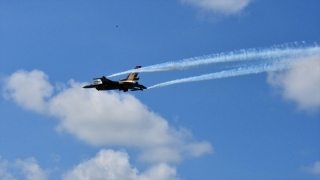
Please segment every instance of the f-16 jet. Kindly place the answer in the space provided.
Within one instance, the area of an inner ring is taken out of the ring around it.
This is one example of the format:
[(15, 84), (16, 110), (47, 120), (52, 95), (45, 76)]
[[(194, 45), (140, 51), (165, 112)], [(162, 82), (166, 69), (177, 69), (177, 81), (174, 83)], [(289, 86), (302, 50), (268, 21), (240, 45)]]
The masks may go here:
[[(100, 78), (94, 78), (94, 81), (90, 84), (83, 87), (84, 88), (96, 88), (98, 91), (103, 90), (114, 90), (118, 89), (120, 91), (127, 92), (129, 88), (131, 91), (135, 91), (140, 90), (147, 89), (145, 86), (141, 85), (137, 82), (139, 80), (138, 73), (139, 72), (131, 72), (127, 77), (127, 78), (117, 81), (113, 81), (108, 79), (104, 76), (103, 76)], [(136, 66), (135, 69), (141, 68), (141, 66)]]

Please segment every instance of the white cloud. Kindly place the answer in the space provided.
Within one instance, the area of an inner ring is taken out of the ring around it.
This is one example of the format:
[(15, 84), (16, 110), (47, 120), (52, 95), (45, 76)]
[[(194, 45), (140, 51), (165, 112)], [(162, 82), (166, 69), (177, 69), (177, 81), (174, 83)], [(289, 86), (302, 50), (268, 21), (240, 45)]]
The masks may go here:
[(3, 180), (14, 180), (16, 179), (13, 174), (15, 173), (11, 173), (17, 171), (15, 170), (21, 171), (21, 173), (26, 180), (46, 180), (48, 176), (48, 172), (41, 169), (34, 158), (30, 158), (25, 160), (18, 160), (14, 163), (6, 162), (8, 161), (2, 160), (0, 157), (0, 179)]
[[(176, 162), (180, 161), (182, 156), (198, 156), (203, 154), (212, 152), (212, 148), (209, 142), (198, 142), (194, 140), (190, 132), (184, 129), (178, 130), (169, 126), (167, 121), (160, 116), (150, 110), (132, 95), (112, 92), (105, 92), (82, 88), (83, 84), (70, 81), (70, 86), (63, 89), (55, 96), (49, 97), (53, 90), (46, 75), (40, 71), (33, 71), (29, 72), (23, 71), (18, 71), (6, 79), (5, 90), (5, 94), (26, 109), (33, 110), (46, 113), (59, 118), (60, 122), (57, 128), (60, 131), (67, 132), (84, 141), (93, 145), (115, 145), (136, 147), (142, 150), (140, 157), (143, 160), (153, 162)], [(22, 82), (31, 82), (34, 86), (27, 87), (27, 91), (20, 90)], [(32, 93), (32, 87), (36, 88)], [(46, 102), (44, 98), (47, 98)]]
[(317, 176), (320, 177), (320, 161), (316, 161), (313, 165), (305, 167), (302, 167), (302, 171), (303, 170), (306, 172)]
[(292, 100), (298, 103), (299, 108), (305, 110), (312, 111), (317, 110), (320, 106), (320, 56), (310, 56), (312, 57), (307, 57), (302, 60), (298, 61), (292, 67), (292, 68), (284, 72), (277, 73), (273, 72), (268, 74), (268, 82), (274, 87), (279, 90), (285, 99)]
[(252, 0), (181, 0), (181, 2), (190, 4), (207, 11), (229, 15), (238, 13), (239, 12), (247, 6)]
[(13, 74), (5, 80), (5, 84), (4, 89), (6, 93), (3, 95), (7, 98), (11, 98), (17, 103), (23, 107), (29, 110), (34, 110), (38, 112), (44, 111), (46, 107), (45, 105), (44, 99), (50, 97), (53, 91), (53, 87), (47, 82), (48, 76), (41, 71), (35, 70), (31, 72), (20, 70)]
[[(144, 171), (146, 172), (138, 172), (140, 171), (132, 166), (129, 161), (129, 157), (127, 153), (123, 151), (115, 151), (110, 149), (108, 150), (102, 149), (96, 156), (90, 159), (80, 163), (74, 167), (74, 168), (62, 175), (62, 180), (178, 180), (176, 169), (174, 166), (171, 166), (166, 163), (156, 163)], [(14, 180), (18, 179), (35, 180), (45, 180), (49, 178), (49, 172), (42, 169), (34, 158), (29, 158), (25, 160), (21, 160), (19, 159), (14, 162), (9, 162), (0, 158), (0, 180)]]
[(169, 164), (164, 163), (160, 163), (160, 164), (153, 166), (147, 170), (147, 171), (140, 175), (141, 176), (137, 179), (144, 180), (177, 180), (180, 178), (176, 177), (176, 170), (174, 167), (167, 165)]
[(27, 180), (46, 180), (49, 173), (41, 169), (34, 158), (30, 158), (23, 161), (21, 160), (17, 160), (15, 164), (15, 165), (21, 169)]
[(8, 170), (9, 163), (7, 161), (3, 160), (2, 159), (0, 156), (0, 179), (3, 180), (15, 180), (15, 179), (12, 175)]
[(65, 174), (64, 173), (63, 179), (66, 180), (169, 180), (178, 179), (176, 176), (176, 171), (175, 167), (170, 166), (164, 163), (161, 163), (153, 166), (144, 172), (139, 174), (138, 170), (130, 165), (129, 160), (127, 153), (119, 151), (107, 150), (101, 150), (97, 155), (97, 156), (93, 158), (79, 164), (73, 169)]

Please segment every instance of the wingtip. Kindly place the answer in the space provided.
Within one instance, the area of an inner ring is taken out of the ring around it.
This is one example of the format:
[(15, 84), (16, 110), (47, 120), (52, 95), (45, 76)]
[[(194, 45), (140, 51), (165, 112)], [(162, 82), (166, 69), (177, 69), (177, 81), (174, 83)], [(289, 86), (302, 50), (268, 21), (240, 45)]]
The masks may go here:
[(143, 66), (136, 66), (135, 69), (138, 69), (142, 67)]

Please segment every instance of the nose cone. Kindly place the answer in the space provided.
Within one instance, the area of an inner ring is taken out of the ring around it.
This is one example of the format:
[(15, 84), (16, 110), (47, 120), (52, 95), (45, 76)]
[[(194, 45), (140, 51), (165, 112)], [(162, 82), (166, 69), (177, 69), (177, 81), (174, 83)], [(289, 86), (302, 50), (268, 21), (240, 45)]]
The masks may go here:
[(83, 86), (83, 88), (93, 88), (95, 86), (93, 85), (87, 85)]

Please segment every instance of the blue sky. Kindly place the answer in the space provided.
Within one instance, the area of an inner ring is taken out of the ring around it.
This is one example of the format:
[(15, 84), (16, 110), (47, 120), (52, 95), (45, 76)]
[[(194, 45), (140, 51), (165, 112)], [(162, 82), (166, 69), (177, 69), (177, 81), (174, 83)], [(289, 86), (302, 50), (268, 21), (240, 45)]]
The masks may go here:
[[(320, 1), (314, 0), (302, 1), (228, 0), (115, 1), (9, 1), (1, 0), (0, 5), (0, 76), (1, 80), (0, 123), (0, 179), (140, 179), (320, 179), (320, 54), (300, 58), (302, 64), (296, 64), (289, 70), (278, 72), (270, 72), (173, 85), (139, 92), (99, 91), (81, 88), (95, 78), (131, 69), (138, 65), (147, 66), (201, 56), (252, 48), (269, 48), (275, 45), (291, 45), (296, 42), (303, 47), (318, 47), (315, 43), (320, 43)], [(139, 82), (147, 87), (171, 80), (227, 70), (256, 63), (256, 61), (210, 64), (185, 70), (141, 73)], [(117, 81), (127, 75), (110, 78)]]

